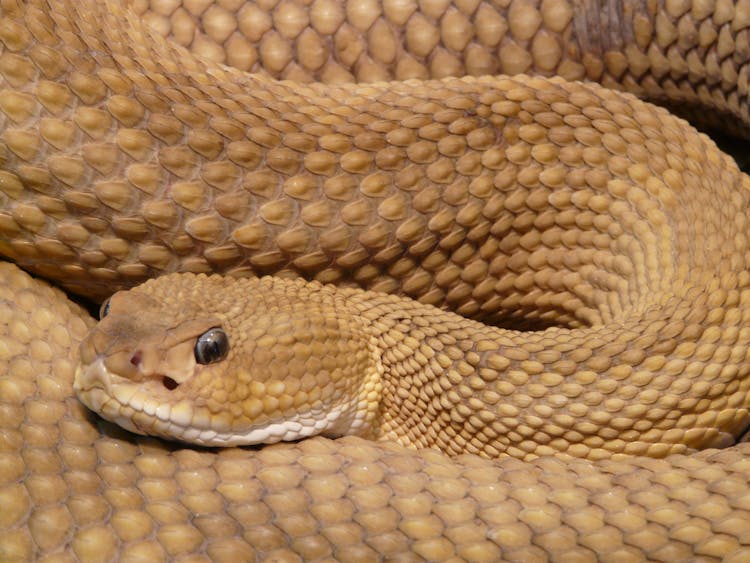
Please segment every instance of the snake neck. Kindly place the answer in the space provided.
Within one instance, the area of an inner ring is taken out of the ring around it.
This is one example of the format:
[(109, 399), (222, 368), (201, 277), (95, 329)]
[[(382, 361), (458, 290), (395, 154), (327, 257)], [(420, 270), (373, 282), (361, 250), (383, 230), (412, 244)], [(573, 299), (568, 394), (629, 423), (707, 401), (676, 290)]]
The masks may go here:
[[(381, 396), (374, 435), (412, 447), (434, 447), (453, 455), (468, 452), (493, 459), (504, 454), (525, 459), (562, 452), (591, 459), (609, 458), (621, 454), (657, 457), (730, 444), (749, 422), (747, 398), (750, 384), (745, 381), (743, 359), (732, 356), (730, 340), (740, 335), (733, 326), (738, 318), (718, 318), (714, 305), (722, 289), (710, 293), (693, 287), (609, 324), (580, 328), (550, 327), (544, 330), (527, 332), (490, 327), (445, 311), (393, 296), (356, 292), (346, 299), (352, 313), (362, 317), (377, 344), (382, 370)], [(694, 348), (721, 355), (726, 364), (711, 372), (712, 386), (699, 379), (699, 365), (689, 367), (684, 359)], [(680, 370), (687, 372), (681, 379), (673, 376)], [(717, 345), (717, 336), (726, 343)]]

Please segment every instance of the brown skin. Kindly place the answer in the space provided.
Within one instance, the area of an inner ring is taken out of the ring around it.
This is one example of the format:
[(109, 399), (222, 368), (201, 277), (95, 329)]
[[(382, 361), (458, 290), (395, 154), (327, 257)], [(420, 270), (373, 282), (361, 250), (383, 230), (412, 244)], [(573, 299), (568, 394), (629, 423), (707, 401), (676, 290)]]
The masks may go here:
[[(750, 310), (740, 302), (734, 312), (693, 286), (679, 298), (644, 299), (619, 315), (600, 309), (612, 321), (575, 329), (553, 328), (531, 333), (495, 328), (401, 297), (268, 277), (250, 280), (184, 274), (165, 276), (111, 298), (108, 313), (82, 344), (82, 370), (75, 387), (84, 403), (108, 419), (147, 434), (210, 445), (253, 444), (277, 441), (254, 434), (244, 442), (249, 429), (321, 411), (330, 414), (343, 405), (360, 413), (364, 424), (349, 425), (345, 415), (338, 425), (309, 433), (332, 436), (351, 434), (394, 441), (413, 448), (436, 448), (453, 455), (469, 453), (495, 459), (505, 453), (527, 460), (560, 453), (596, 460), (623, 454), (657, 457), (731, 444), (749, 425), (750, 366), (747, 343), (738, 338), (736, 322)], [(195, 343), (210, 327), (221, 327), (229, 341), (228, 353), (214, 363), (196, 364)], [(184, 434), (185, 428), (221, 432), (221, 439)], [(181, 416), (153, 415), (161, 405), (181, 410)], [(92, 388), (117, 403), (105, 405), (91, 393)], [(739, 286), (727, 291), (748, 294), (750, 289)], [(719, 372), (713, 357), (726, 356)], [(106, 376), (94, 365), (101, 358)], [(113, 393), (110, 384), (123, 386), (119, 393)]]
[[(705, 377), (738, 376), (726, 361), (748, 343), (742, 325), (747, 280), (747, 178), (705, 138), (664, 112), (601, 88), (530, 78), (334, 87), (280, 84), (197, 60), (163, 42), (109, 2), (21, 4), (0, 3), (2, 59), (0, 251), (21, 265), (97, 299), (146, 278), (176, 270), (284, 273), (408, 294), (470, 316), (528, 328), (593, 326), (581, 348), (600, 346), (594, 332), (636, 308), (657, 332), (639, 335), (656, 348), (643, 370), (656, 370), (654, 400), (666, 403), (643, 423), (672, 425), (694, 401), (674, 404), (662, 387), (693, 380), (674, 376), (685, 339), (707, 339), (694, 350)], [(334, 442), (318, 439), (260, 450), (189, 451), (121, 433), (89, 416), (72, 397), (73, 364), (67, 360), (87, 323), (70, 316), (71, 307), (17, 272), (8, 274), (5, 335), (8, 375), (2, 384), (3, 461), (0, 553), (24, 560), (72, 550), (79, 558), (139, 555), (149, 559), (202, 552), (211, 557), (333, 557), (340, 560), (416, 554), (429, 559), (514, 559), (628, 556), (675, 560), (703, 557), (747, 557), (747, 446), (658, 460), (638, 458), (596, 462), (551, 458), (525, 463), (510, 459), (447, 458), (351, 439)], [(667, 3), (642, 21), (643, 5), (630, 6), (633, 21), (617, 18), (583, 41), (580, 16), (607, 14), (576, 3), (568, 19), (554, 17), (566, 4), (548, 1), (540, 4), (514, 2), (500, 16), (507, 29), (495, 51), (501, 61), (509, 46), (532, 72), (548, 62), (537, 42), (552, 30), (561, 58), (597, 79), (686, 101), (705, 100), (743, 132), (747, 126), (747, 28), (745, 3)], [(454, 53), (441, 46), (418, 55), (417, 64), (442, 70)], [(578, 383), (587, 399), (608, 408), (596, 378)], [(741, 384), (721, 381), (709, 393), (732, 403)], [(599, 354), (584, 358), (594, 376), (614, 368)], [(432, 12), (423, 17), (446, 24), (444, 42), (457, 37), (448, 17)], [(621, 44), (628, 60), (624, 66), (602, 38)], [(210, 36), (219, 20), (197, 8)], [(729, 434), (733, 424), (719, 415), (716, 427)], [(278, 35), (294, 19), (278, 15)], [(153, 4), (153, 13), (168, 12), (179, 8)], [(340, 29), (359, 26), (361, 11)], [(332, 52), (357, 44), (342, 38)], [(380, 27), (366, 34), (380, 40)]]
[(0, 551), (4, 559), (28, 561), (65, 551), (81, 559), (146, 557), (150, 560), (198, 556), (224, 561), (271, 558), (315, 560), (328, 557), (343, 561), (367, 561), (382, 557), (420, 557), (432, 559), (519, 560), (577, 558), (692, 559), (698, 554), (708, 560), (742, 561), (749, 554), (746, 533), (750, 511), (749, 444), (660, 459), (627, 456), (620, 459), (596, 461), (547, 456), (527, 463), (508, 457), (492, 461), (469, 455), (449, 457), (433, 450), (407, 450), (394, 444), (350, 437), (334, 440), (318, 437), (260, 448), (190, 448), (125, 432), (93, 415), (74, 396), (72, 386), (78, 346), (95, 321), (60, 293), (5, 263), (0, 266), (0, 293), (4, 301), (0, 340), (8, 370), (0, 382), (0, 433), (7, 442), (0, 454), (0, 494), (3, 500), (3, 518), (0, 522)]
[(368, 82), (524, 73), (596, 82), (667, 106), (697, 123), (748, 137), (750, 126), (747, 82), (750, 61), (749, 9), (741, 2), (662, 2), (599, 0), (512, 0), (505, 2), (396, 1), (345, 3), (329, 0), (319, 0), (310, 8), (305, 1), (212, 4), (205, 2), (151, 0), (147, 2), (129, 1), (132, 9), (164, 36), (206, 59), (224, 63), (242, 70), (300, 82)]
[[(4, 41), (9, 45), (0, 134), (5, 145), (0, 196), (0, 252), (17, 263), (76, 292), (101, 300), (116, 290), (173, 271), (285, 274), (409, 295), (478, 318), (498, 319), (499, 311), (478, 312), (487, 300), (485, 267), (464, 267), (498, 253), (489, 234), (514, 244), (508, 230), (524, 234), (529, 225), (486, 224), (477, 207), (498, 208), (501, 195), (519, 205), (516, 188), (536, 187), (539, 172), (542, 185), (601, 188), (601, 183), (638, 162), (659, 175), (672, 165), (665, 156), (689, 148), (702, 157), (714, 150), (681, 123), (636, 101), (596, 87), (523, 77), (463, 79), (426, 83), (307, 85), (280, 82), (199, 60), (152, 32), (112, 2), (53, 2), (38, 7), (10, 2), (3, 5)], [(688, 23), (686, 37), (657, 34), (641, 47), (655, 56), (636, 83), (649, 89), (655, 82), (702, 99), (708, 84), (692, 71), (672, 85), (672, 71), (658, 63), (692, 39), (716, 36), (716, 41), (689, 51), (709, 69), (718, 60), (736, 80), (718, 82), (707, 98), (719, 114), (736, 98), (733, 123), (748, 122), (743, 49), (731, 57), (724, 53), (724, 36), (735, 37), (739, 47), (747, 34), (740, 8), (715, 16), (697, 5), (677, 18)], [(554, 33), (556, 1), (548, 0), (537, 10), (526, 9), (534, 4), (519, 0), (508, 8), (502, 42), (534, 46), (524, 31), (539, 19), (539, 36)], [(556, 40), (564, 53), (580, 51), (571, 18), (558, 19), (569, 23)], [(744, 180), (728, 165), (722, 182), (736, 186)], [(696, 37), (691, 27), (714, 30)], [(671, 21), (669, 14), (659, 13), (654, 21)], [(78, 41), (67, 29), (80, 29)], [(485, 37), (477, 22), (477, 38)]]

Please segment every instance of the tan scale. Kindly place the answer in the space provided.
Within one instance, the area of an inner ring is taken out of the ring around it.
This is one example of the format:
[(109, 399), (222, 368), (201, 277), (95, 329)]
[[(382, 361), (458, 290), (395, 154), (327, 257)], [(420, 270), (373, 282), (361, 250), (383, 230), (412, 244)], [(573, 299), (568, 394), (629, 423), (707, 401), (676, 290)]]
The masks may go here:
[[(384, 558), (464, 559), (473, 560), (620, 559), (630, 561), (667, 558), (742, 561), (747, 557), (747, 523), (750, 519), (749, 444), (659, 459), (632, 456), (592, 461), (563, 456), (545, 456), (526, 462), (505, 455), (493, 461), (472, 455), (449, 457), (433, 449), (409, 450), (390, 442), (348, 437), (332, 440), (320, 436), (258, 448), (192, 448), (129, 433), (93, 415), (74, 397), (73, 384), (79, 345), (96, 322), (63, 295), (8, 264), (0, 264), (0, 351), (4, 373), (0, 381), (0, 499), (2, 503), (0, 550), (4, 560), (24, 561), (58, 557), (86, 560), (121, 559), (234, 561), (244, 559), (372, 561)], [(505, 370), (512, 362), (536, 372), (526, 360), (494, 355), (488, 369)], [(309, 289), (278, 280), (277, 287), (297, 292)], [(341, 300), (343, 295), (315, 286), (311, 291)], [(138, 288), (141, 298), (158, 290), (159, 283)], [(538, 355), (539, 362), (556, 361), (553, 351)], [(583, 376), (578, 384), (583, 388), (596, 382)], [(399, 297), (377, 297), (387, 303), (399, 302)], [(245, 282), (212, 281), (225, 287)], [(444, 312), (431, 310), (441, 318), (456, 318)], [(188, 291), (205, 296), (192, 282)], [(560, 371), (566, 370), (566, 360), (556, 360)], [(426, 310), (411, 301), (411, 310)], [(459, 318), (457, 325), (472, 324)]]
[[(181, 274), (162, 277), (109, 299), (106, 316), (84, 342), (75, 388), (85, 405), (132, 431), (206, 445), (252, 445), (321, 434), (335, 437), (348, 434), (395, 441), (414, 448), (434, 447), (453, 455), (466, 452), (491, 458), (506, 454), (528, 460), (563, 452), (595, 460), (622, 454), (656, 457), (731, 444), (750, 424), (748, 345), (738, 341), (739, 325), (750, 290), (736, 291), (734, 314), (717, 311), (722, 288), (709, 295), (693, 287), (658, 304), (648, 300), (589, 328), (552, 327), (542, 331), (524, 332), (494, 328), (405, 298), (276, 278), (249, 280)], [(224, 330), (229, 342), (229, 353), (214, 364), (198, 364), (197, 339), (212, 328)], [(718, 355), (723, 365), (709, 362)]]
[[(748, 558), (748, 464), (745, 444), (701, 453), (694, 448), (731, 445), (747, 421), (747, 177), (711, 141), (664, 111), (604, 88), (556, 79), (502, 76), (352, 85), (341, 82), (526, 72), (595, 81), (665, 104), (700, 123), (747, 135), (750, 2), (611, 3), (555, 0), (379, 2), (187, 0), (183, 1), (0, 1), (0, 252), (23, 267), (94, 299), (168, 272), (278, 274), (404, 294), (423, 303), (383, 299), (418, 318), (435, 305), (507, 328), (495, 331), (458, 317), (438, 324), (451, 336), (427, 337), (427, 327), (396, 326), (379, 361), (406, 379), (432, 378), (449, 391), (441, 396), (454, 413), (435, 406), (436, 389), (382, 388), (377, 432), (413, 444), (429, 440), (458, 457), (355, 438), (315, 438), (257, 449), (196, 450), (126, 433), (88, 413), (72, 394), (78, 345), (91, 321), (64, 297), (9, 265), (3, 265), (0, 397), (0, 559), (288, 560), (406, 558), (484, 560), (603, 559), (644, 560), (722, 559), (735, 562)], [(443, 413), (410, 433), (400, 422), (415, 413), (387, 399), (395, 393), (414, 398), (403, 404)], [(288, 404), (276, 382), (247, 411), (256, 414)], [(189, 338), (159, 367), (177, 367), (183, 380)], [(346, 320), (350, 336), (368, 324)], [(127, 368), (133, 354), (112, 363)]]
[[(69, 290), (101, 300), (111, 292), (167, 272), (279, 273), (406, 294), (477, 318), (499, 321), (506, 313), (486, 295), (504, 265), (489, 260), (500, 237), (511, 247), (510, 230), (524, 234), (531, 224), (524, 213), (539, 213), (546, 201), (544, 188), (604, 189), (611, 178), (643, 183), (646, 177), (630, 178), (629, 165), (639, 165), (658, 175), (673, 168), (673, 183), (685, 182), (685, 158), (703, 159), (705, 141), (654, 108), (595, 86), (518, 77), (447, 79), (441, 82), (310, 85), (276, 82), (271, 78), (334, 79), (340, 73), (363, 80), (441, 77), (445, 73), (528, 72), (594, 80), (675, 106), (709, 124), (747, 133), (748, 29), (746, 4), (656, 6), (635, 2), (627, 16), (614, 17), (605, 5), (559, 1), (513, 0), (505, 9), (485, 2), (355, 2), (343, 4), (318, 0), (309, 6), (288, 0), (256, 4), (159, 2), (4, 4), (1, 109), (3, 116), (2, 253), (28, 269), (64, 284)], [(233, 70), (185, 52), (179, 42), (206, 56), (199, 46), (211, 40), (225, 54), (239, 35), (263, 52), (266, 40), (283, 44), (292, 58), (281, 71), (258, 63)], [(296, 44), (313, 36), (322, 46), (323, 65), (298, 72), (309, 49)], [(515, 225), (492, 224), (496, 218), (477, 211), (507, 204), (520, 216)], [(687, 59), (723, 69), (721, 77), (686, 65)], [(554, 240), (548, 216), (535, 229)], [(466, 272), (460, 283), (448, 274), (454, 267)], [(375, 55), (386, 42), (394, 56)], [(527, 207), (521, 203), (527, 190), (535, 192)], [(471, 70), (475, 60), (490, 61)], [(80, 40), (66, 31), (78, 28)]]

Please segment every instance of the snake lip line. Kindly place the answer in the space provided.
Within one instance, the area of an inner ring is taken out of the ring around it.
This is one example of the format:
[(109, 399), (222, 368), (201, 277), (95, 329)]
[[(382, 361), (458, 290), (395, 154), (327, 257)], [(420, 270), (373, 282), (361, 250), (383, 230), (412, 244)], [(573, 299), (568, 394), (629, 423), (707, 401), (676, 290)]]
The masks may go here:
[[(158, 406), (139, 385), (110, 372), (106, 367), (103, 358), (99, 357), (92, 364), (77, 367), (73, 388), (83, 403), (105, 419), (139, 435), (155, 435), (192, 444), (210, 447), (245, 446), (297, 440), (319, 434), (330, 437), (337, 437), (345, 433), (339, 429), (352, 428), (351, 413), (346, 404), (325, 409), (313, 409), (305, 413), (284, 416), (240, 430), (226, 431), (211, 429), (212, 421), (200, 416), (186, 400), (173, 405), (164, 403)], [(355, 426), (359, 421), (355, 415)]]

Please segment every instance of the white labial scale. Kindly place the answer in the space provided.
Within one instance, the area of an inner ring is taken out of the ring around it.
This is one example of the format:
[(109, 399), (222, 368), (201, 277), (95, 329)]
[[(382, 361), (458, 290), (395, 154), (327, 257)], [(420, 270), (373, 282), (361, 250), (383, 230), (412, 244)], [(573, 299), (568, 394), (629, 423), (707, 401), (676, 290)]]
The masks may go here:
[(171, 405), (165, 403), (157, 407), (155, 414), (157, 418), (163, 421), (171, 421)]
[(171, 408), (168, 421), (177, 427), (185, 427), (189, 426), (193, 418), (193, 408), (189, 401), (185, 400), (182, 400), (176, 404), (171, 406)]
[(210, 446), (222, 445), (223, 446), (267, 444), (283, 441), (292, 441), (323, 433), (330, 428), (341, 416), (343, 409), (337, 407), (324, 414), (319, 412), (315, 413), (311, 411), (301, 415), (294, 415), (282, 421), (276, 421), (255, 426), (245, 432), (239, 433), (218, 433), (209, 430), (201, 433), (195, 443)]
[(156, 413), (159, 408), (165, 405), (161, 405), (152, 399), (150, 400), (142, 402), (142, 410), (147, 414), (152, 417), (156, 417)]
[(112, 393), (114, 398), (123, 404), (130, 404), (132, 399), (138, 392), (138, 388), (132, 385), (126, 386), (117, 386), (112, 389)]

